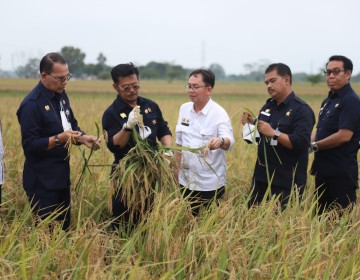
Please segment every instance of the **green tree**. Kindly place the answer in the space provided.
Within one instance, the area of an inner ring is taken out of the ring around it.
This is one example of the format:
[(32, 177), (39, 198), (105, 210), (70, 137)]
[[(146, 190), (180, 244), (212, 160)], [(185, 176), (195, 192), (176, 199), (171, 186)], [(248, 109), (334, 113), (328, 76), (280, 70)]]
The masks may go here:
[(27, 64), (26, 65), (17, 67), (16, 72), (15, 70), (16, 74), (20, 77), (31, 78), (38, 78), (39, 76), (39, 68), (40, 60), (36, 58), (30, 58)]
[(319, 73), (320, 74), (308, 75), (306, 76), (306, 80), (310, 82), (312, 86), (319, 83), (323, 80), (323, 75)]
[(214, 63), (209, 66), (209, 69), (215, 74), (216, 80), (224, 80), (226, 76), (224, 68), (219, 64), (218, 63)]
[(80, 76), (85, 73), (85, 65), (84, 60), (86, 56), (86, 54), (82, 52), (79, 48), (77, 48), (70, 46), (65, 46), (61, 49), (60, 53), (64, 58), (67, 62), (69, 67), (69, 71), (75, 75)]

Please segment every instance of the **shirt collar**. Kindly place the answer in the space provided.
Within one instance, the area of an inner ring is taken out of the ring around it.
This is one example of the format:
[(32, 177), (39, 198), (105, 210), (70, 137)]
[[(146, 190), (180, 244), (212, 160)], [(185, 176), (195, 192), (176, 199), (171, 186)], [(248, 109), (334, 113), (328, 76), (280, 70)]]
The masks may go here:
[(55, 93), (51, 91), (48, 90), (40, 80), (39, 82), (39, 86), (41, 91), (44, 92), (44, 93), (49, 100), (53, 100), (54, 98), (59, 97), (56, 99), (60, 99), (61, 95), (61, 93)]
[[(117, 105), (117, 106), (121, 111), (127, 109), (134, 109), (130, 105), (123, 100), (119, 94), (118, 93), (115, 102)], [(142, 97), (138, 96), (137, 101), (137, 105), (142, 106), (144, 103), (144, 99)]]
[[(198, 112), (199, 113), (203, 113), (201, 114), (207, 115), (211, 107), (211, 105), (214, 101), (213, 102), (211, 98), (209, 98), (208, 102), (206, 104), (203, 109)], [(191, 110), (196, 113), (194, 109), (194, 103)]]
[(285, 106), (289, 104), (293, 101), (295, 97), (295, 93), (292, 91), (286, 98), (284, 101), (277, 105), (277, 101), (275, 99), (271, 99), (270, 102), (273, 106)]
[(350, 83), (345, 84), (341, 89), (340, 89), (336, 92), (334, 92), (330, 90), (328, 94), (328, 98), (333, 99), (337, 97), (339, 97), (343, 95), (351, 88)]

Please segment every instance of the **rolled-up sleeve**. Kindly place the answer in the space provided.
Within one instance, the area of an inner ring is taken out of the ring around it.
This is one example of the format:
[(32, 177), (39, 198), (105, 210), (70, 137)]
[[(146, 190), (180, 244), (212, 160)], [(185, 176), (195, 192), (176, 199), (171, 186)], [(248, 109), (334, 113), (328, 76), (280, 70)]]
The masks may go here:
[(218, 133), (219, 137), (228, 138), (230, 141), (230, 145), (228, 150), (230, 150), (234, 144), (235, 142), (234, 136), (233, 135), (233, 131), (230, 119), (227, 115), (225, 116), (224, 116), (218, 126)]
[(294, 120), (292, 133), (288, 134), (289, 139), (293, 145), (294, 149), (298, 149), (300, 150), (308, 148), (310, 145), (311, 134), (313, 127), (315, 123), (315, 117), (313, 112), (309, 106), (303, 106), (297, 113)]

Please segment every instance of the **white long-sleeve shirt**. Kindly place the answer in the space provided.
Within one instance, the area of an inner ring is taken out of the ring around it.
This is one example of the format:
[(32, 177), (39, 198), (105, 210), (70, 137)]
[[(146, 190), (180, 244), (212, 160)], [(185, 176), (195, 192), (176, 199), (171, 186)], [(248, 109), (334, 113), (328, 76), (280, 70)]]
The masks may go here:
[[(199, 148), (205, 146), (212, 137), (227, 137), (230, 141), (230, 150), (234, 143), (233, 131), (229, 116), (221, 106), (210, 98), (205, 107), (196, 114), (193, 102), (187, 102), (180, 107), (179, 116), (176, 128), (176, 144), (186, 147), (193, 148)], [(226, 163), (225, 150), (219, 149), (208, 151), (206, 156), (187, 151), (182, 151), (182, 160), (179, 172), (179, 183), (187, 187), (191, 190), (202, 191), (212, 191), (226, 185)]]

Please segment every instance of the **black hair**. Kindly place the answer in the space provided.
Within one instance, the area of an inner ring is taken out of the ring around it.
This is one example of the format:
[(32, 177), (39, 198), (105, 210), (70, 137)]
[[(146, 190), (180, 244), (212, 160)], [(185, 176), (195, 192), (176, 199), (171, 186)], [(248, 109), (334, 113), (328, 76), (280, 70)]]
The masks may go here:
[(111, 76), (114, 83), (117, 84), (119, 83), (119, 78), (122, 77), (127, 77), (134, 74), (136, 75), (139, 80), (139, 71), (137, 67), (131, 62), (130, 62), (126, 64), (120, 64), (112, 68), (111, 72)]
[(348, 58), (344, 56), (340, 55), (335, 55), (331, 56), (326, 64), (326, 67), (330, 61), (343, 61), (344, 71), (350, 70), (352, 73), (353, 69), (353, 65), (352, 61)]
[(191, 72), (189, 76), (189, 78), (194, 75), (195, 76), (199, 74), (201, 74), (203, 78), (202, 78), (204, 83), (212, 88), (214, 88), (215, 82), (215, 74), (210, 69), (200, 68), (202, 69), (197, 69)]
[(57, 53), (52, 52), (47, 54), (41, 59), (40, 64), (40, 73), (46, 72), (45, 73), (49, 74), (53, 71), (52, 70), (54, 63), (67, 64), (66, 60), (59, 54)]
[(265, 73), (266, 74), (274, 70), (276, 70), (278, 75), (282, 77), (285, 77), (287, 74), (290, 78), (290, 86), (292, 83), (292, 74), (290, 68), (286, 64), (280, 63), (275, 63), (271, 64), (266, 68)]

